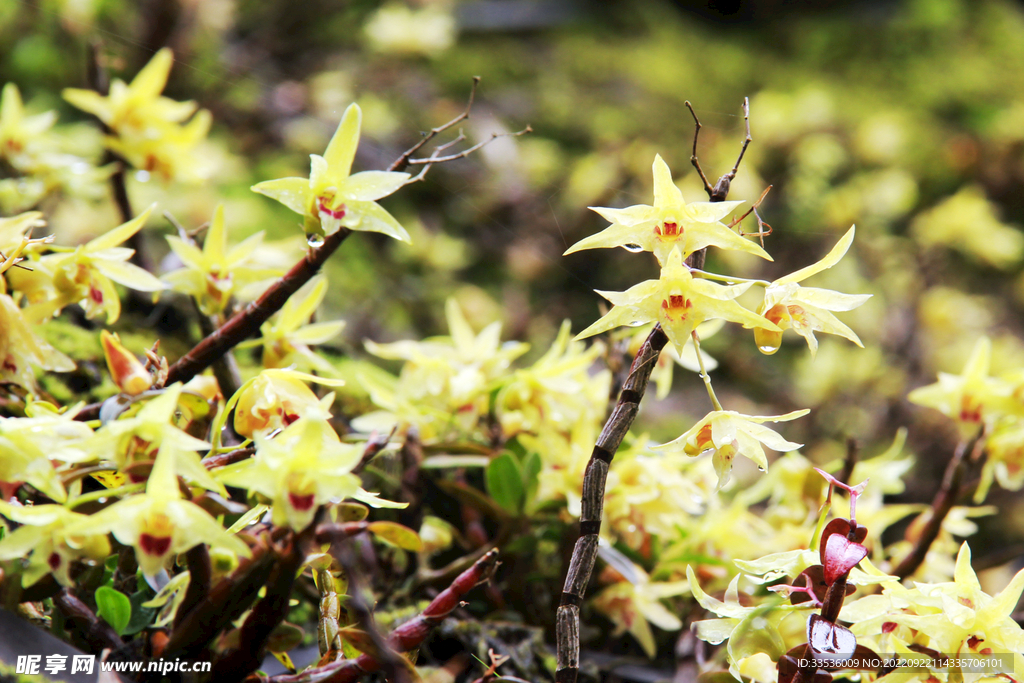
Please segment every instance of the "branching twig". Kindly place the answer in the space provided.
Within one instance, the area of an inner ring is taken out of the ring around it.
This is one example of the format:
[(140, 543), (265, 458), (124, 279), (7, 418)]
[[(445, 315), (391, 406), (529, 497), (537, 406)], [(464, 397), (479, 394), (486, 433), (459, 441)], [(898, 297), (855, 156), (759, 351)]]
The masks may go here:
[(909, 555), (903, 559), (892, 573), (902, 579), (909, 577), (918, 569), (925, 559), (932, 544), (938, 536), (943, 522), (962, 492), (968, 459), (966, 456), (971, 455), (971, 460), (975, 460), (974, 453), (976, 449), (983, 446), (984, 427), (974, 437), (959, 444), (946, 468), (941, 487), (936, 493), (930, 510), (926, 512), (928, 519)]
[[(461, 598), (473, 588), (490, 578), (497, 566), (498, 550), (492, 550), (482, 557), (470, 568), (457, 577), (453, 583), (433, 600), (421, 614), (396, 628), (387, 639), (388, 647), (399, 652), (408, 652), (420, 646), (431, 632), (443, 619), (460, 605)], [(364, 653), (357, 658), (340, 660), (320, 667), (313, 667), (297, 674), (269, 677), (269, 683), (351, 683), (370, 673), (380, 670), (382, 663), (370, 654)]]
[(494, 140), (503, 137), (518, 137), (532, 132), (532, 128), (528, 126), (520, 131), (508, 133), (492, 133), (490, 137), (460, 152), (444, 156), (437, 156), (443, 151), (460, 141), (464, 140), (465, 136), (461, 133), (456, 139), (451, 142), (436, 148), (430, 157), (407, 160), (407, 165), (423, 165), (423, 169), (419, 173), (408, 180), (405, 184), (409, 184), (423, 180), (426, 174), (435, 163), (442, 163), (464, 158), (473, 152), (485, 146)]
[(249, 458), (253, 456), (256, 450), (253, 445), (248, 447), (234, 450), (229, 452), (216, 455), (212, 455), (202, 459), (202, 463), (207, 470), (211, 470), (219, 467), (223, 467)]
[(465, 109), (461, 114), (444, 124), (429, 131), (420, 142), (404, 152), (399, 158), (388, 167), (387, 171), (400, 172), (405, 170), (413, 156), (417, 152), (435, 137), (464, 120), (468, 119), (475, 100), (476, 91), (481, 79), (478, 75), (472, 78), (471, 92)]
[[(599, 436), (584, 475), (579, 537), (573, 551), (556, 617), (556, 640), (557, 658), (556, 683), (576, 683), (579, 666), (579, 615), (586, 588), (596, 561), (603, 508), (606, 478), (610, 464), (619, 445), (635, 419), (651, 373), (668, 338), (658, 323), (649, 335), (634, 359), (616, 405)], [(691, 160), (703, 181), (711, 202), (724, 202), (750, 140), (748, 102), (745, 97), (743, 108), (748, 131), (734, 168), (719, 179), (714, 188), (708, 182), (696, 156), (697, 139), (701, 125), (690, 103), (685, 103), (694, 118), (696, 126)], [(696, 251), (688, 258), (688, 267), (703, 269), (705, 250)]]

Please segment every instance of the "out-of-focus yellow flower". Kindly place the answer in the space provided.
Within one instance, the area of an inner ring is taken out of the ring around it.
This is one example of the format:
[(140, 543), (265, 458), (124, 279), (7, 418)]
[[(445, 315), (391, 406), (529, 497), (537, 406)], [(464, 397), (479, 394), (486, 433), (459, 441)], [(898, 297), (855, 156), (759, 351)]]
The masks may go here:
[(577, 335), (577, 339), (585, 338), (622, 325), (636, 326), (653, 321), (660, 322), (668, 337), (681, 354), (695, 327), (706, 320), (718, 318), (742, 324), (745, 328), (764, 328), (781, 334), (780, 328), (772, 322), (742, 307), (734, 299), (750, 287), (751, 282), (727, 286), (692, 277), (680, 251), (678, 247), (672, 250), (658, 280), (646, 280), (624, 292), (596, 291), (614, 304), (612, 311)]
[(787, 441), (774, 431), (766, 427), (761, 423), (787, 421), (799, 418), (809, 413), (808, 408), (777, 416), (750, 416), (731, 411), (714, 411), (710, 413), (677, 439), (653, 448), (657, 450), (681, 451), (691, 456), (697, 456), (708, 451), (713, 451), (713, 458), (720, 488), (728, 481), (735, 456), (741, 454), (753, 461), (761, 471), (767, 470), (768, 464), (762, 443), (775, 451), (783, 453), (801, 448), (802, 444)]
[(292, 177), (266, 181), (253, 186), (254, 191), (275, 199), (305, 218), (304, 229), (307, 235), (331, 235), (343, 227), (349, 230), (379, 232), (405, 242), (410, 242), (409, 233), (387, 212), (375, 202), (393, 193), (403, 186), (410, 177), (408, 173), (380, 171), (366, 171), (350, 175), (351, 167), (359, 141), (362, 113), (358, 105), (352, 104), (346, 110), (338, 127), (323, 156), (312, 154), (310, 179)]
[(326, 374), (335, 374), (336, 370), (331, 364), (310, 349), (310, 345), (322, 344), (337, 336), (345, 326), (343, 321), (308, 323), (310, 318), (320, 306), (327, 292), (328, 282), (324, 276), (318, 276), (288, 300), (276, 316), (262, 325), (260, 338), (243, 342), (238, 348), (246, 348), (258, 345), (263, 345), (262, 363), (265, 368), (280, 368), (293, 365), (317, 370)]
[(965, 435), (972, 435), (982, 423), (992, 427), (997, 419), (1005, 415), (1020, 415), (1024, 410), (1024, 405), (1013, 399), (1013, 385), (1007, 381), (989, 377), (991, 342), (987, 337), (981, 337), (976, 344), (968, 361), (960, 375), (954, 375), (940, 372), (936, 383), (915, 389), (908, 396), (908, 400), (919, 405), (936, 409), (957, 421)]
[(740, 236), (720, 222), (739, 205), (742, 201), (706, 202), (686, 203), (680, 191), (673, 181), (667, 165), (658, 154), (653, 164), (654, 182), (654, 205), (637, 205), (623, 209), (590, 207), (612, 224), (606, 230), (579, 241), (564, 253), (568, 254), (585, 249), (625, 246), (653, 252), (663, 267), (672, 251), (678, 247), (684, 259), (695, 251), (710, 246), (747, 252), (772, 260), (760, 246)]
[(6, 294), (0, 294), (0, 379), (13, 382), (33, 392), (36, 392), (35, 368), (59, 372), (69, 372), (75, 369), (75, 363), (65, 355), (37, 336), (29, 323), (11, 297)]
[(450, 11), (432, 5), (414, 9), (400, 3), (390, 3), (381, 7), (371, 16), (364, 29), (371, 46), (379, 52), (419, 54), (430, 56), (444, 51), (454, 43), (456, 31), (456, 22)]
[(52, 127), (57, 119), (56, 111), (48, 111), (38, 115), (26, 116), (19, 89), (14, 83), (7, 83), (3, 88), (0, 98), (0, 158), (6, 159), (18, 169), (22, 166), (21, 157), (31, 152), (33, 146), (38, 146), (42, 135)]
[(193, 296), (204, 315), (213, 315), (221, 312), (235, 291), (252, 283), (281, 275), (283, 270), (262, 267), (252, 256), (262, 243), (263, 233), (259, 232), (229, 249), (224, 220), (223, 204), (216, 207), (202, 250), (176, 236), (168, 236), (167, 241), (172, 250), (184, 263), (184, 267), (165, 274), (163, 279), (172, 289)]
[(96, 459), (88, 447), (88, 441), (94, 432), (86, 425), (73, 419), (78, 411), (74, 408), (61, 414), (43, 408), (44, 404), (31, 402), (26, 412), (30, 417), (18, 418), (0, 418), (0, 482), (11, 484), (27, 482), (52, 499), (63, 503), (68, 495), (61, 481), (57, 467), (64, 463), (79, 463)]
[(798, 283), (835, 265), (845, 255), (853, 241), (856, 228), (852, 227), (825, 257), (816, 263), (790, 274), (771, 283), (765, 290), (763, 301), (757, 312), (778, 326), (779, 331), (763, 328), (754, 330), (755, 341), (762, 353), (769, 354), (775, 353), (781, 345), (782, 334), (785, 329), (792, 329), (806, 340), (812, 356), (816, 353), (818, 344), (815, 335), (816, 331), (842, 336), (863, 347), (858, 336), (830, 312), (851, 310), (865, 303), (871, 295), (854, 295), (816, 288), (801, 287)]
[(649, 657), (654, 658), (656, 646), (648, 621), (664, 630), (675, 631), (682, 627), (682, 621), (661, 604), (662, 599), (685, 594), (690, 590), (688, 581), (662, 582), (652, 581), (650, 577), (641, 567), (623, 558), (630, 566), (623, 566), (620, 561), (614, 567), (624, 579), (606, 588), (592, 599), (594, 606), (616, 624), (616, 635), (628, 630), (633, 635)]
[(386, 430), (400, 422), (418, 425), (423, 440), (435, 439), (445, 428), (459, 427), (466, 429), (475, 428), (480, 415), (486, 411), (491, 393), (505, 376), (513, 360), (527, 351), (528, 345), (516, 342), (500, 343), (500, 322), (490, 324), (478, 334), (474, 332), (454, 299), (448, 299), (445, 309), (451, 337), (432, 338), (421, 341), (402, 341), (385, 344), (366, 341), (367, 350), (376, 356), (391, 360), (405, 360), (400, 376), (394, 384), (387, 384), (367, 374), (360, 377), (371, 396), (371, 400), (383, 410), (361, 416), (352, 422), (359, 431)]
[(193, 101), (178, 102), (162, 96), (174, 59), (170, 49), (165, 48), (157, 52), (129, 85), (119, 79), (113, 79), (107, 97), (91, 90), (65, 89), (62, 96), (72, 105), (97, 117), (110, 128), (113, 134), (107, 140), (107, 145), (137, 168), (159, 174), (165, 179), (200, 180), (203, 176), (203, 168), (195, 154), (195, 148), (207, 135), (211, 122), (210, 113), (204, 110), (193, 116), (198, 106)]
[(31, 305), (25, 311), (26, 317), (35, 321), (43, 320), (57, 313), (64, 307), (73, 303), (81, 303), (89, 319), (105, 314), (108, 324), (116, 321), (120, 315), (121, 303), (114, 282), (139, 291), (154, 292), (163, 289), (165, 285), (147, 271), (128, 262), (135, 250), (118, 246), (137, 232), (143, 226), (152, 210), (152, 206), (137, 217), (69, 252), (48, 254), (32, 261), (32, 271), (16, 270), (10, 273), (12, 284), (26, 295)]
[(172, 557), (202, 543), (246, 557), (250, 555), (249, 547), (237, 537), (229, 533), (207, 512), (191, 501), (182, 500), (175, 472), (174, 457), (170, 450), (161, 450), (157, 455), (147, 483), (145, 493), (134, 495), (117, 502), (69, 529), (68, 534), (93, 533), (111, 531), (122, 544), (134, 547), (137, 563), (145, 575), (153, 576), (166, 566)]
[(76, 513), (60, 505), (42, 505), (25, 507), (0, 501), (0, 514), (23, 525), (0, 540), (0, 560), (27, 558), (27, 564), (22, 575), (22, 586), (26, 587), (35, 583), (51, 572), (62, 586), (72, 586), (73, 582), (68, 572), (71, 562), (80, 559), (101, 560), (110, 553), (110, 545), (105, 532), (97, 532), (82, 524), (73, 536), (66, 529), (75, 527), (88, 519), (87, 515)]

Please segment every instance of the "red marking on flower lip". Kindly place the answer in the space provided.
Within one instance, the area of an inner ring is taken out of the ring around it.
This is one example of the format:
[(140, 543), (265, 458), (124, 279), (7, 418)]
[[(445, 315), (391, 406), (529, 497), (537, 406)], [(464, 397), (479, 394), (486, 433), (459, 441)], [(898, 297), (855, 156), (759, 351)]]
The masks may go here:
[(102, 303), (104, 299), (103, 292), (95, 286), (90, 286), (89, 293), (89, 298), (97, 304)]
[(61, 563), (61, 559), (60, 555), (56, 552), (52, 552), (47, 559), (47, 562), (52, 571), (56, 571), (60, 567)]
[(290, 492), (288, 495), (289, 501), (294, 509), (301, 511), (306, 511), (312, 508), (315, 501), (315, 494), (298, 495)]
[(171, 537), (159, 537), (144, 533), (139, 536), (139, 547), (147, 554), (155, 556), (162, 556), (168, 551), (171, 544)]
[(655, 230), (656, 234), (668, 237), (675, 237), (682, 233), (678, 228), (678, 224), (674, 222), (665, 222), (662, 229), (662, 225), (656, 225)]
[(898, 625), (894, 622), (884, 622), (882, 625), (882, 633), (889, 633), (893, 631)]
[(331, 209), (327, 206), (323, 197), (318, 197), (318, 211), (328, 215), (336, 219), (342, 219), (346, 214), (345, 204), (340, 205), (337, 209)]

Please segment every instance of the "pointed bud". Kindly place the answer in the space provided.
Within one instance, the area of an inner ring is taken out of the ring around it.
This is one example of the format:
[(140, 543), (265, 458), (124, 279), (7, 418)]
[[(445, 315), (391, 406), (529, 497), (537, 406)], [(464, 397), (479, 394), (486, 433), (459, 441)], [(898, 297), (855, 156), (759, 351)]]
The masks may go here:
[(148, 390), (152, 385), (152, 377), (135, 355), (130, 352), (121, 344), (118, 335), (110, 333), (104, 329), (101, 333), (101, 341), (109, 370), (112, 378), (122, 392), (134, 396)]

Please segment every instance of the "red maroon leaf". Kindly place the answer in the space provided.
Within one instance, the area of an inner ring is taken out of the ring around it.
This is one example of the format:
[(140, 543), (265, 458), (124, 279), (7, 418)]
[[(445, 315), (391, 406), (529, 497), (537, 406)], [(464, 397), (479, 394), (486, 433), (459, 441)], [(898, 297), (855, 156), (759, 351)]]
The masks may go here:
[(839, 666), (843, 662), (850, 659), (855, 653), (857, 649), (857, 643), (856, 638), (850, 630), (826, 620), (816, 614), (812, 614), (808, 621), (807, 631), (808, 641), (815, 654), (816, 660), (823, 666)]
[[(849, 520), (842, 518), (835, 518), (827, 524), (822, 533), (819, 546), (819, 552), (821, 563), (825, 565), (825, 552), (828, 540), (831, 535), (838, 533), (844, 536), (849, 537), (851, 526)], [(868, 531), (866, 527), (858, 525), (854, 532), (854, 536), (853, 540), (859, 543), (863, 542), (867, 535)]]
[(867, 556), (867, 549), (859, 543), (848, 540), (845, 536), (835, 532), (829, 537), (825, 547), (824, 576), (826, 583), (830, 586), (841, 576), (845, 574)]
[[(809, 567), (799, 574), (793, 582), (793, 586), (798, 587), (810, 587), (819, 602), (823, 602), (828, 586), (824, 579), (824, 571), (822, 565), (814, 565)], [(792, 604), (797, 604), (809, 601), (811, 597), (806, 593), (796, 592), (791, 595), (790, 599)]]

